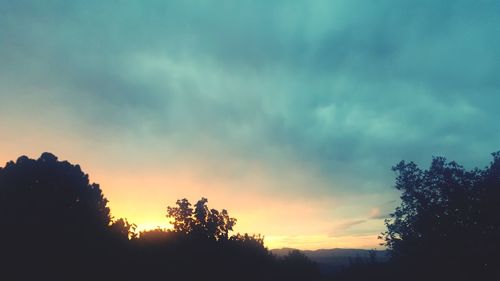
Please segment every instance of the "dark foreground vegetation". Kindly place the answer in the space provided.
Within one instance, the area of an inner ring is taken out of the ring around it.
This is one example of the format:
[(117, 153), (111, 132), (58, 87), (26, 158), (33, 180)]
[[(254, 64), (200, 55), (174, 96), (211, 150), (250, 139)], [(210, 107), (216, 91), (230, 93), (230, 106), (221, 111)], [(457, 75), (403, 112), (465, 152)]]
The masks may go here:
[(1, 280), (314, 280), (320, 276), (315, 265), (299, 252), (293, 252), (282, 258), (275, 257), (264, 247), (263, 238), (257, 235), (239, 234), (230, 234), (237, 221), (226, 212), (208, 208), (206, 199), (202, 198), (193, 206), (185, 199), (176, 201), (176, 207), (168, 207), (166, 214), (172, 221), (174, 229), (169, 231), (159, 229), (134, 234), (134, 226), (123, 219), (113, 220), (99, 185), (89, 183), (88, 175), (84, 174), (79, 166), (60, 161), (51, 153), (45, 153), (37, 160), (22, 157), (0, 169), (0, 268)]
[(172, 221), (173, 230), (152, 230), (135, 234), (134, 226), (123, 219), (113, 219), (100, 187), (90, 183), (88, 177), (79, 166), (60, 161), (51, 153), (44, 153), (37, 161), (24, 156), (0, 169), (0, 280), (245, 280), (500, 280), (500, 153), (493, 154), (493, 160), (487, 168), (468, 171), (454, 162), (449, 162), (442, 158), (435, 158), (428, 170), (422, 170), (413, 163), (402, 162), (393, 168), (398, 174), (395, 187), (402, 192), (400, 205), (386, 222), (387, 231), (380, 236), (391, 256), (389, 261), (380, 262), (375, 258), (356, 262), (331, 276), (320, 276), (317, 265), (300, 252), (294, 251), (282, 257), (275, 256), (265, 248), (261, 235), (231, 234), (237, 219), (231, 217), (226, 210), (209, 209), (205, 197), (193, 205), (186, 199), (178, 200), (174, 207), (166, 208), (166, 216)]

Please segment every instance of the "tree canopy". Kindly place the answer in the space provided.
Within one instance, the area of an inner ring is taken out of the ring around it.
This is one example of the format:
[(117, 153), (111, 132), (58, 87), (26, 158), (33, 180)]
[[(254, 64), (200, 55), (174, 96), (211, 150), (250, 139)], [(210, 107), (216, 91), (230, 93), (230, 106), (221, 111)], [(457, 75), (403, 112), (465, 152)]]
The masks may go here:
[(42, 228), (52, 232), (61, 231), (60, 227), (66, 231), (85, 232), (106, 228), (111, 222), (110, 211), (107, 205), (108, 201), (103, 195), (98, 184), (89, 183), (88, 175), (83, 173), (79, 165), (73, 165), (65, 161), (61, 163), (54, 154), (44, 153), (36, 160), (24, 156), (19, 158), (14, 162), (8, 162), (4, 168), (0, 168), (0, 219), (4, 224), (13, 228), (37, 229)]
[(453, 161), (448, 161), (442, 157), (435, 157), (427, 170), (420, 169), (415, 163), (402, 161), (392, 169), (398, 174), (394, 187), (401, 191), (401, 204), (386, 222), (387, 230), (382, 236), (385, 244), (391, 251), (394, 259), (413, 265), (417, 264), (432, 271), (465, 276), (469, 278), (497, 274), (500, 264), (500, 152), (493, 153), (493, 161), (485, 168), (468, 170)]
[(176, 203), (177, 207), (167, 207), (167, 217), (174, 219), (171, 222), (175, 231), (186, 234), (198, 235), (209, 239), (220, 240), (227, 240), (229, 237), (229, 232), (232, 231), (237, 220), (229, 216), (228, 212), (224, 208), (221, 212), (215, 209), (209, 209), (207, 205), (208, 201), (206, 198), (201, 198), (195, 205), (195, 209), (191, 208), (191, 204), (187, 199), (177, 200)]
[[(16, 162), (8, 162), (5, 167), (0, 168), (0, 220), (1, 224), (0, 239), (0, 258), (3, 262), (4, 274), (8, 269), (19, 274), (18, 279), (31, 279), (27, 275), (49, 271), (54, 277), (63, 276), (82, 269), (83, 264), (88, 268), (80, 275), (84, 276), (93, 272), (102, 272), (109, 264), (110, 253), (115, 248), (118, 237), (128, 237), (130, 225), (123, 219), (113, 223), (106, 200), (98, 184), (90, 183), (88, 175), (83, 172), (79, 165), (73, 165), (65, 161), (58, 161), (57, 157), (49, 153), (44, 153), (37, 159), (31, 159), (25, 156), (19, 157)], [(57, 272), (50, 269), (55, 265), (59, 266)], [(32, 270), (24, 270), (28, 266)]]

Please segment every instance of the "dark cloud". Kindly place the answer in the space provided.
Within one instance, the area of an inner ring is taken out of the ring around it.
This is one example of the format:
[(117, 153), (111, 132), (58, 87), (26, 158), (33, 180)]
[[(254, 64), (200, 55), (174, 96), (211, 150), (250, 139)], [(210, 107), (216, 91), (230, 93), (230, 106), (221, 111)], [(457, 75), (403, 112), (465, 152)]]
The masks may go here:
[[(69, 120), (71, 130), (83, 134), (104, 134), (117, 142), (148, 143), (149, 147), (139, 147), (143, 152), (153, 148), (167, 151), (171, 159), (179, 159), (183, 153), (197, 154), (206, 151), (251, 162), (261, 162), (276, 179), (287, 172), (290, 166), (305, 166), (322, 184), (301, 189), (303, 193), (342, 196), (360, 193), (377, 194), (389, 192), (392, 178), (390, 167), (403, 158), (426, 164), (432, 155), (446, 155), (467, 165), (484, 165), (488, 160), (488, 153), (498, 149), (500, 134), (496, 123), (500, 116), (497, 105), (500, 101), (500, 68), (498, 64), (500, 7), (497, 1), (425, 1), (411, 2), (389, 1), (319, 1), (315, 2), (223, 1), (216, 5), (212, 1), (84, 2), (36, 1), (32, 2), (4, 1), (0, 5), (0, 98), (10, 120), (28, 114), (22, 110), (26, 103), (44, 104), (44, 108), (34, 109), (31, 114), (41, 116), (47, 110), (63, 108), (60, 118)], [(276, 190), (291, 192), (281, 185)]]

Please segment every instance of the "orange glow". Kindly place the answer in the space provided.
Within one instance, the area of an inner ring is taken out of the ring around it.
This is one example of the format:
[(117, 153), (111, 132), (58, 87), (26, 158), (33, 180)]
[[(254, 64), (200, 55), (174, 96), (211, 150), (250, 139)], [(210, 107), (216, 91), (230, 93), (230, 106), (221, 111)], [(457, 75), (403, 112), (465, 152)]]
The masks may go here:
[(209, 198), (208, 207), (219, 209), (226, 208), (230, 215), (238, 219), (235, 232), (255, 234), (259, 233), (265, 236), (265, 243), (268, 248), (291, 247), (301, 249), (336, 248), (378, 248), (377, 234), (381, 231), (363, 232), (358, 235), (335, 233), (335, 226), (331, 221), (342, 221), (339, 216), (330, 214), (337, 203), (331, 199), (298, 197), (272, 191), (275, 181), (262, 172), (264, 168), (257, 166), (248, 167), (248, 173), (253, 175), (244, 179), (227, 179), (203, 174), (203, 167), (214, 163), (199, 161), (194, 165), (180, 161), (177, 166), (158, 165), (158, 163), (137, 163), (132, 160), (123, 165), (127, 155), (112, 154), (105, 159), (99, 152), (89, 153), (86, 146), (74, 147), (70, 138), (59, 142), (37, 141), (39, 147), (28, 141), (24, 144), (4, 144), (0, 154), (0, 161), (14, 160), (22, 154), (36, 159), (44, 151), (53, 151), (62, 160), (80, 164), (83, 170), (89, 174), (91, 182), (99, 183), (105, 195), (109, 200), (109, 206), (115, 218), (127, 218), (131, 223), (135, 223), (139, 231), (158, 227), (169, 228), (168, 220), (165, 216), (167, 206), (172, 206), (178, 198), (187, 198), (193, 203), (202, 197)]

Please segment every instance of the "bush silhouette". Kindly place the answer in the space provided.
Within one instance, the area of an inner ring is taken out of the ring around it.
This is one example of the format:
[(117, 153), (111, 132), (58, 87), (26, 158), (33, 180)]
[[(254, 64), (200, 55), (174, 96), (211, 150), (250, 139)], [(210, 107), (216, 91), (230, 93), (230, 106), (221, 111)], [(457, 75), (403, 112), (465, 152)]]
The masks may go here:
[(315, 280), (320, 278), (318, 266), (313, 262), (306, 256), (301, 252), (297, 250), (292, 250), (286, 255), (282, 258), (281, 263), (283, 267), (283, 275), (286, 276), (286, 280)]

